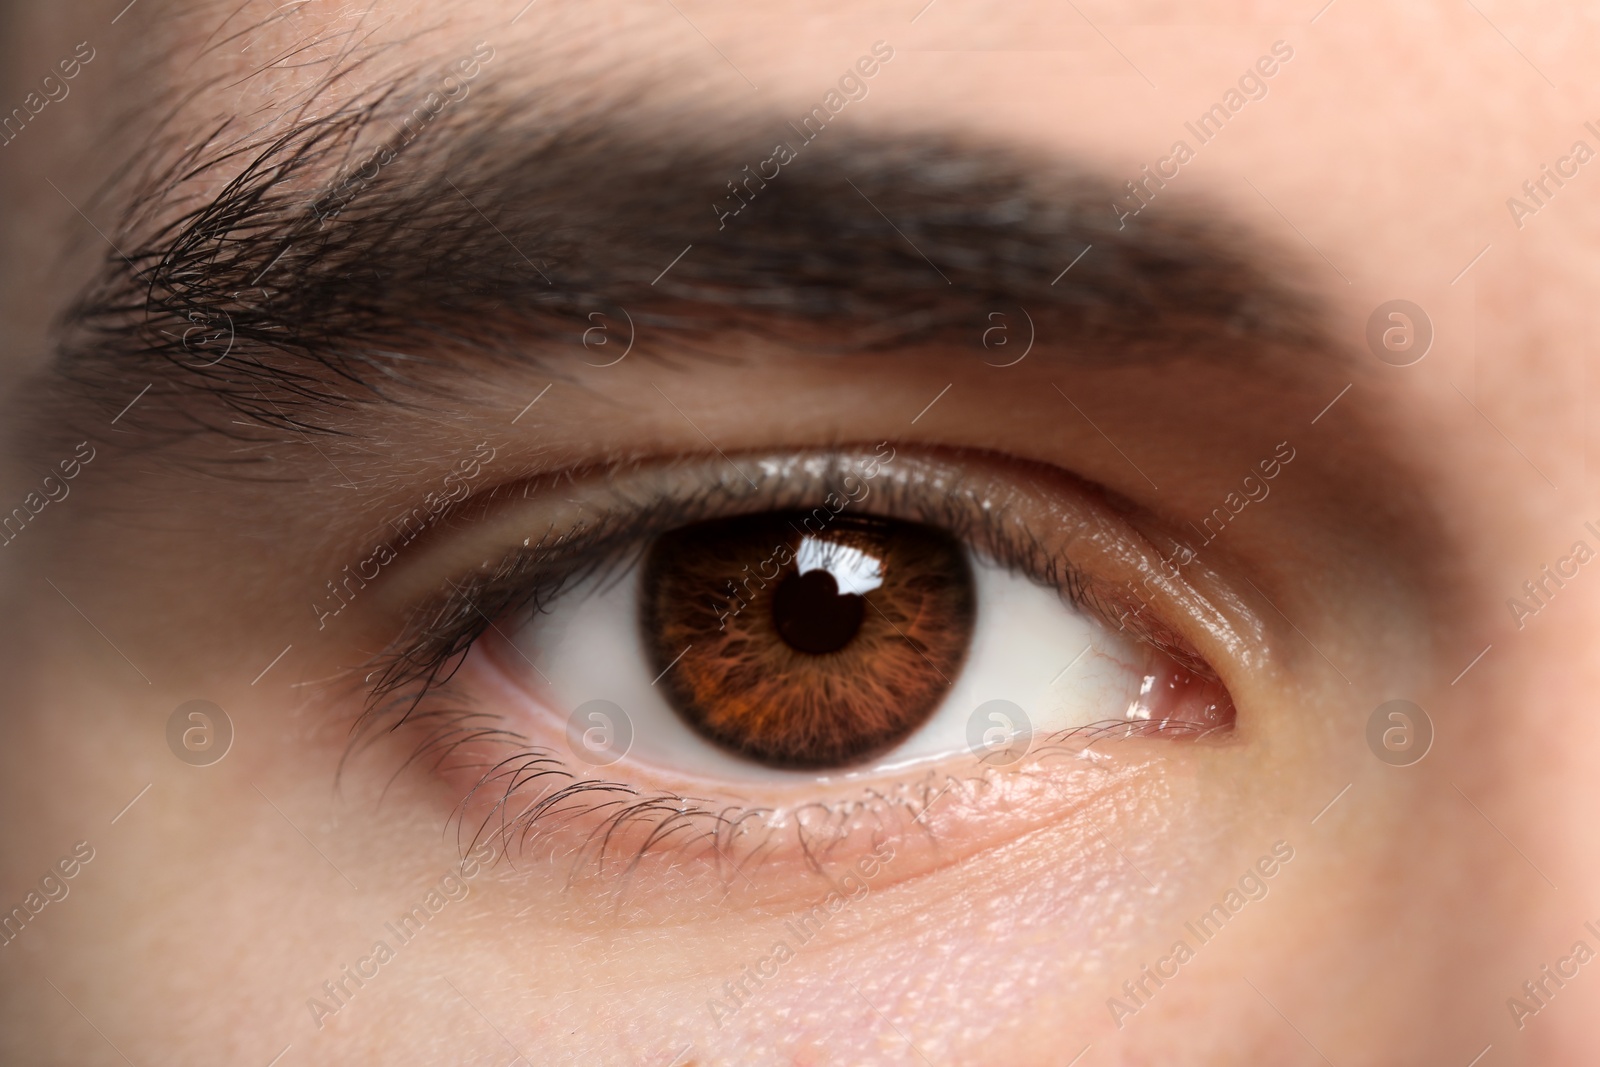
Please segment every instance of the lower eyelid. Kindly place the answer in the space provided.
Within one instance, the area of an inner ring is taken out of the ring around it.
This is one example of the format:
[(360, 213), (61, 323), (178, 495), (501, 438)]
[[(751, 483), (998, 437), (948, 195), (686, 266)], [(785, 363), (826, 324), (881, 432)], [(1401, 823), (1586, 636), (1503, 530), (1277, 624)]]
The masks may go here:
[(1173, 755), (1171, 741), (1123, 739), (1108, 747), (1093, 729), (1037, 740), (1025, 760), (1003, 768), (983, 768), (974, 760), (932, 769), (923, 768), (869, 784), (851, 781), (787, 790), (737, 789), (689, 780), (651, 780), (636, 768), (586, 767), (566, 752), (566, 741), (548, 726), (523, 732), (537, 718), (517, 716), (518, 730), (508, 727), (515, 702), (528, 696), (487, 657), (475, 651), (451, 682), (424, 697), (404, 729), (420, 758), (448, 787), (461, 844), (489, 840), (543, 881), (553, 876), (582, 897), (622, 894), (646, 900), (668, 888), (680, 902), (777, 908), (817, 892), (818, 882), (881, 847), (896, 857), (877, 888), (923, 875), (1066, 819), (1117, 790), (1147, 788)]

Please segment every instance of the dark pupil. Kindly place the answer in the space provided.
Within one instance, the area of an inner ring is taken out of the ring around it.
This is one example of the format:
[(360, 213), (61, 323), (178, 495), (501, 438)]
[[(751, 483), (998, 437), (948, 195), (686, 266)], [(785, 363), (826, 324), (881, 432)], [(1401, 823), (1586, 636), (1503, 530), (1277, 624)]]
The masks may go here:
[(836, 652), (851, 642), (860, 630), (864, 615), (864, 597), (854, 594), (840, 594), (834, 577), (826, 570), (819, 568), (803, 573), (791, 573), (775, 589), (772, 601), (772, 612), (776, 629), (785, 642), (801, 652), (818, 655)]

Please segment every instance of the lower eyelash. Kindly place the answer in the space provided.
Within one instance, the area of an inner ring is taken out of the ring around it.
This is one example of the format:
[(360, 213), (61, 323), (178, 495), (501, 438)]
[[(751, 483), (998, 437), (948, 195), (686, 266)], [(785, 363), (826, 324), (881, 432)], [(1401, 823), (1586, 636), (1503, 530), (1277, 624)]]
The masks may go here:
[[(403, 729), (418, 735), (411, 752), (389, 781), (413, 766), (479, 772), (452, 812), (461, 849), (468, 851), (489, 842), (512, 863), (564, 829), (578, 830), (558, 848), (569, 856), (568, 887), (587, 875), (614, 877), (613, 892), (621, 899), (629, 877), (647, 855), (708, 865), (728, 888), (777, 846), (775, 835), (784, 828), (769, 824), (774, 809), (740, 806), (663, 791), (651, 792), (629, 783), (585, 777), (551, 749), (534, 746), (527, 737), (502, 727), (500, 715), (477, 708), (473, 699), (446, 682), (420, 694), (396, 693), (364, 714), (340, 770), (382, 735)], [(913, 814), (915, 802), (869, 789), (860, 801), (843, 804), (810, 803), (788, 814), (810, 866), (821, 873), (821, 860), (853, 831), (842, 824), (861, 821), (863, 809), (875, 807), (885, 824), (894, 807)], [(451, 767), (470, 747), (486, 742), (503, 745), (506, 753), (492, 759), (472, 755)], [(924, 805), (937, 791), (933, 775), (922, 787), (904, 786), (901, 791), (919, 794)], [(481, 816), (467, 821), (476, 799), (492, 797)]]
[[(535, 834), (577, 820), (592, 822), (574, 851), (572, 877), (589, 861), (603, 872), (613, 837), (633, 823), (648, 824), (650, 829), (627, 864), (630, 869), (644, 854), (697, 822), (706, 821), (712, 829), (699, 831), (699, 840), (708, 840), (713, 851), (724, 830), (763, 813), (754, 809), (731, 816), (683, 796), (667, 793), (649, 793), (627, 783), (585, 778), (551, 749), (534, 747), (525, 736), (502, 727), (500, 715), (476, 709), (471, 698), (442, 682), (421, 693), (396, 693), (363, 715), (341, 765), (341, 774), (351, 759), (383, 733), (406, 729), (420, 737), (390, 781), (415, 764), (426, 764), (432, 772), (482, 768), (481, 774), (458, 802), (452, 820), (458, 822), (458, 844), (467, 852), (488, 841), (499, 845), (501, 854), (515, 855), (509, 844), (526, 850)], [(478, 757), (452, 767), (446, 765), (472, 747), (487, 742), (503, 744), (508, 754), (487, 765)], [(469, 835), (466, 817), (475, 799), (484, 792), (498, 795)], [(548, 783), (552, 788), (529, 791), (535, 783)]]
[[(812, 872), (823, 876), (829, 855), (853, 837), (868, 832), (872, 846), (913, 831), (937, 848), (936, 829), (921, 817), (947, 792), (966, 793), (969, 802), (1000, 773), (1014, 774), (1057, 758), (1083, 759), (1102, 740), (1147, 735), (1162, 729), (1203, 737), (1204, 730), (1192, 724), (1170, 723), (1152, 729), (1152, 724), (1112, 720), (1043, 737), (1032, 747), (1025, 762), (999, 770), (978, 766), (965, 775), (937, 768), (887, 789), (869, 785), (854, 799), (831, 802), (813, 801), (782, 811), (641, 788), (625, 782), (585, 777), (553, 749), (536, 746), (525, 735), (503, 728), (501, 715), (479, 709), (471, 696), (447, 682), (422, 695), (396, 694), (366, 717), (346, 759), (382, 733), (404, 729), (418, 735), (411, 752), (394, 776), (419, 763), (434, 771), (479, 772), (449, 817), (457, 826), (458, 846), (467, 853), (487, 842), (511, 863), (549, 842), (551, 857), (567, 857), (566, 887), (599, 881), (620, 906), (631, 878), (648, 856), (680, 869), (687, 863), (717, 879), (725, 893), (784, 845), (779, 834), (794, 833), (793, 845)], [(452, 766), (469, 748), (485, 743), (503, 746), (505, 755), (470, 756)], [(476, 799), (492, 797), (481, 816), (468, 820)]]

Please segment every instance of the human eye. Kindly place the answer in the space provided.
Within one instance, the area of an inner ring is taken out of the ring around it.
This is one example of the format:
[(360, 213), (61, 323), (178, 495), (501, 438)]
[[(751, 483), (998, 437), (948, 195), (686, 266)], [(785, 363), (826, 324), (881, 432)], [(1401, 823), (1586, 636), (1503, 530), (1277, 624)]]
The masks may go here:
[[(1213, 663), (1240, 622), (1170, 559), (1115, 498), (1057, 468), (995, 455), (882, 444), (798, 453), (668, 457), (619, 468), (556, 472), (465, 501), (461, 522), (389, 594), (418, 601), (403, 634), (367, 673), (375, 692), (366, 722), (419, 730), (419, 751), (458, 789), (463, 832), (500, 837), (587, 871), (705, 868), (722, 878), (798, 864), (816, 848), (920, 854), (900, 870), (990, 842), (1008, 817), (1021, 825), (1059, 815), (1063, 798), (1090, 791), (1175, 742), (1227, 743), (1235, 726), (1233, 696)], [(437, 597), (425, 590), (436, 572), (447, 573)]]

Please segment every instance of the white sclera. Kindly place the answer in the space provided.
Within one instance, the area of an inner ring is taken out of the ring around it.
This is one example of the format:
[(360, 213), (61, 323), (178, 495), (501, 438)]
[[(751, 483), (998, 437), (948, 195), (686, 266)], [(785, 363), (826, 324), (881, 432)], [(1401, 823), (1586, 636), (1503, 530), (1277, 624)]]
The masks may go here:
[[(869, 763), (829, 772), (775, 770), (733, 755), (694, 732), (671, 708), (644, 647), (638, 619), (639, 567), (570, 589), (512, 636), (514, 644), (542, 670), (548, 684), (525, 665), (521, 679), (559, 727), (573, 708), (593, 699), (611, 700), (630, 716), (634, 739), (630, 753), (614, 768), (639, 763), (691, 778), (805, 782), (855, 778), (958, 757), (973, 758), (967, 738), (968, 721), (975, 709), (992, 700), (1009, 700), (1026, 711), (1035, 737), (1142, 715), (1141, 687), (1147, 674), (1141, 645), (1066, 605), (1056, 591), (977, 558), (972, 562), (977, 598), (977, 615), (971, 646), (946, 699), (903, 743)], [(513, 670), (521, 661), (512, 656), (506, 665)]]

